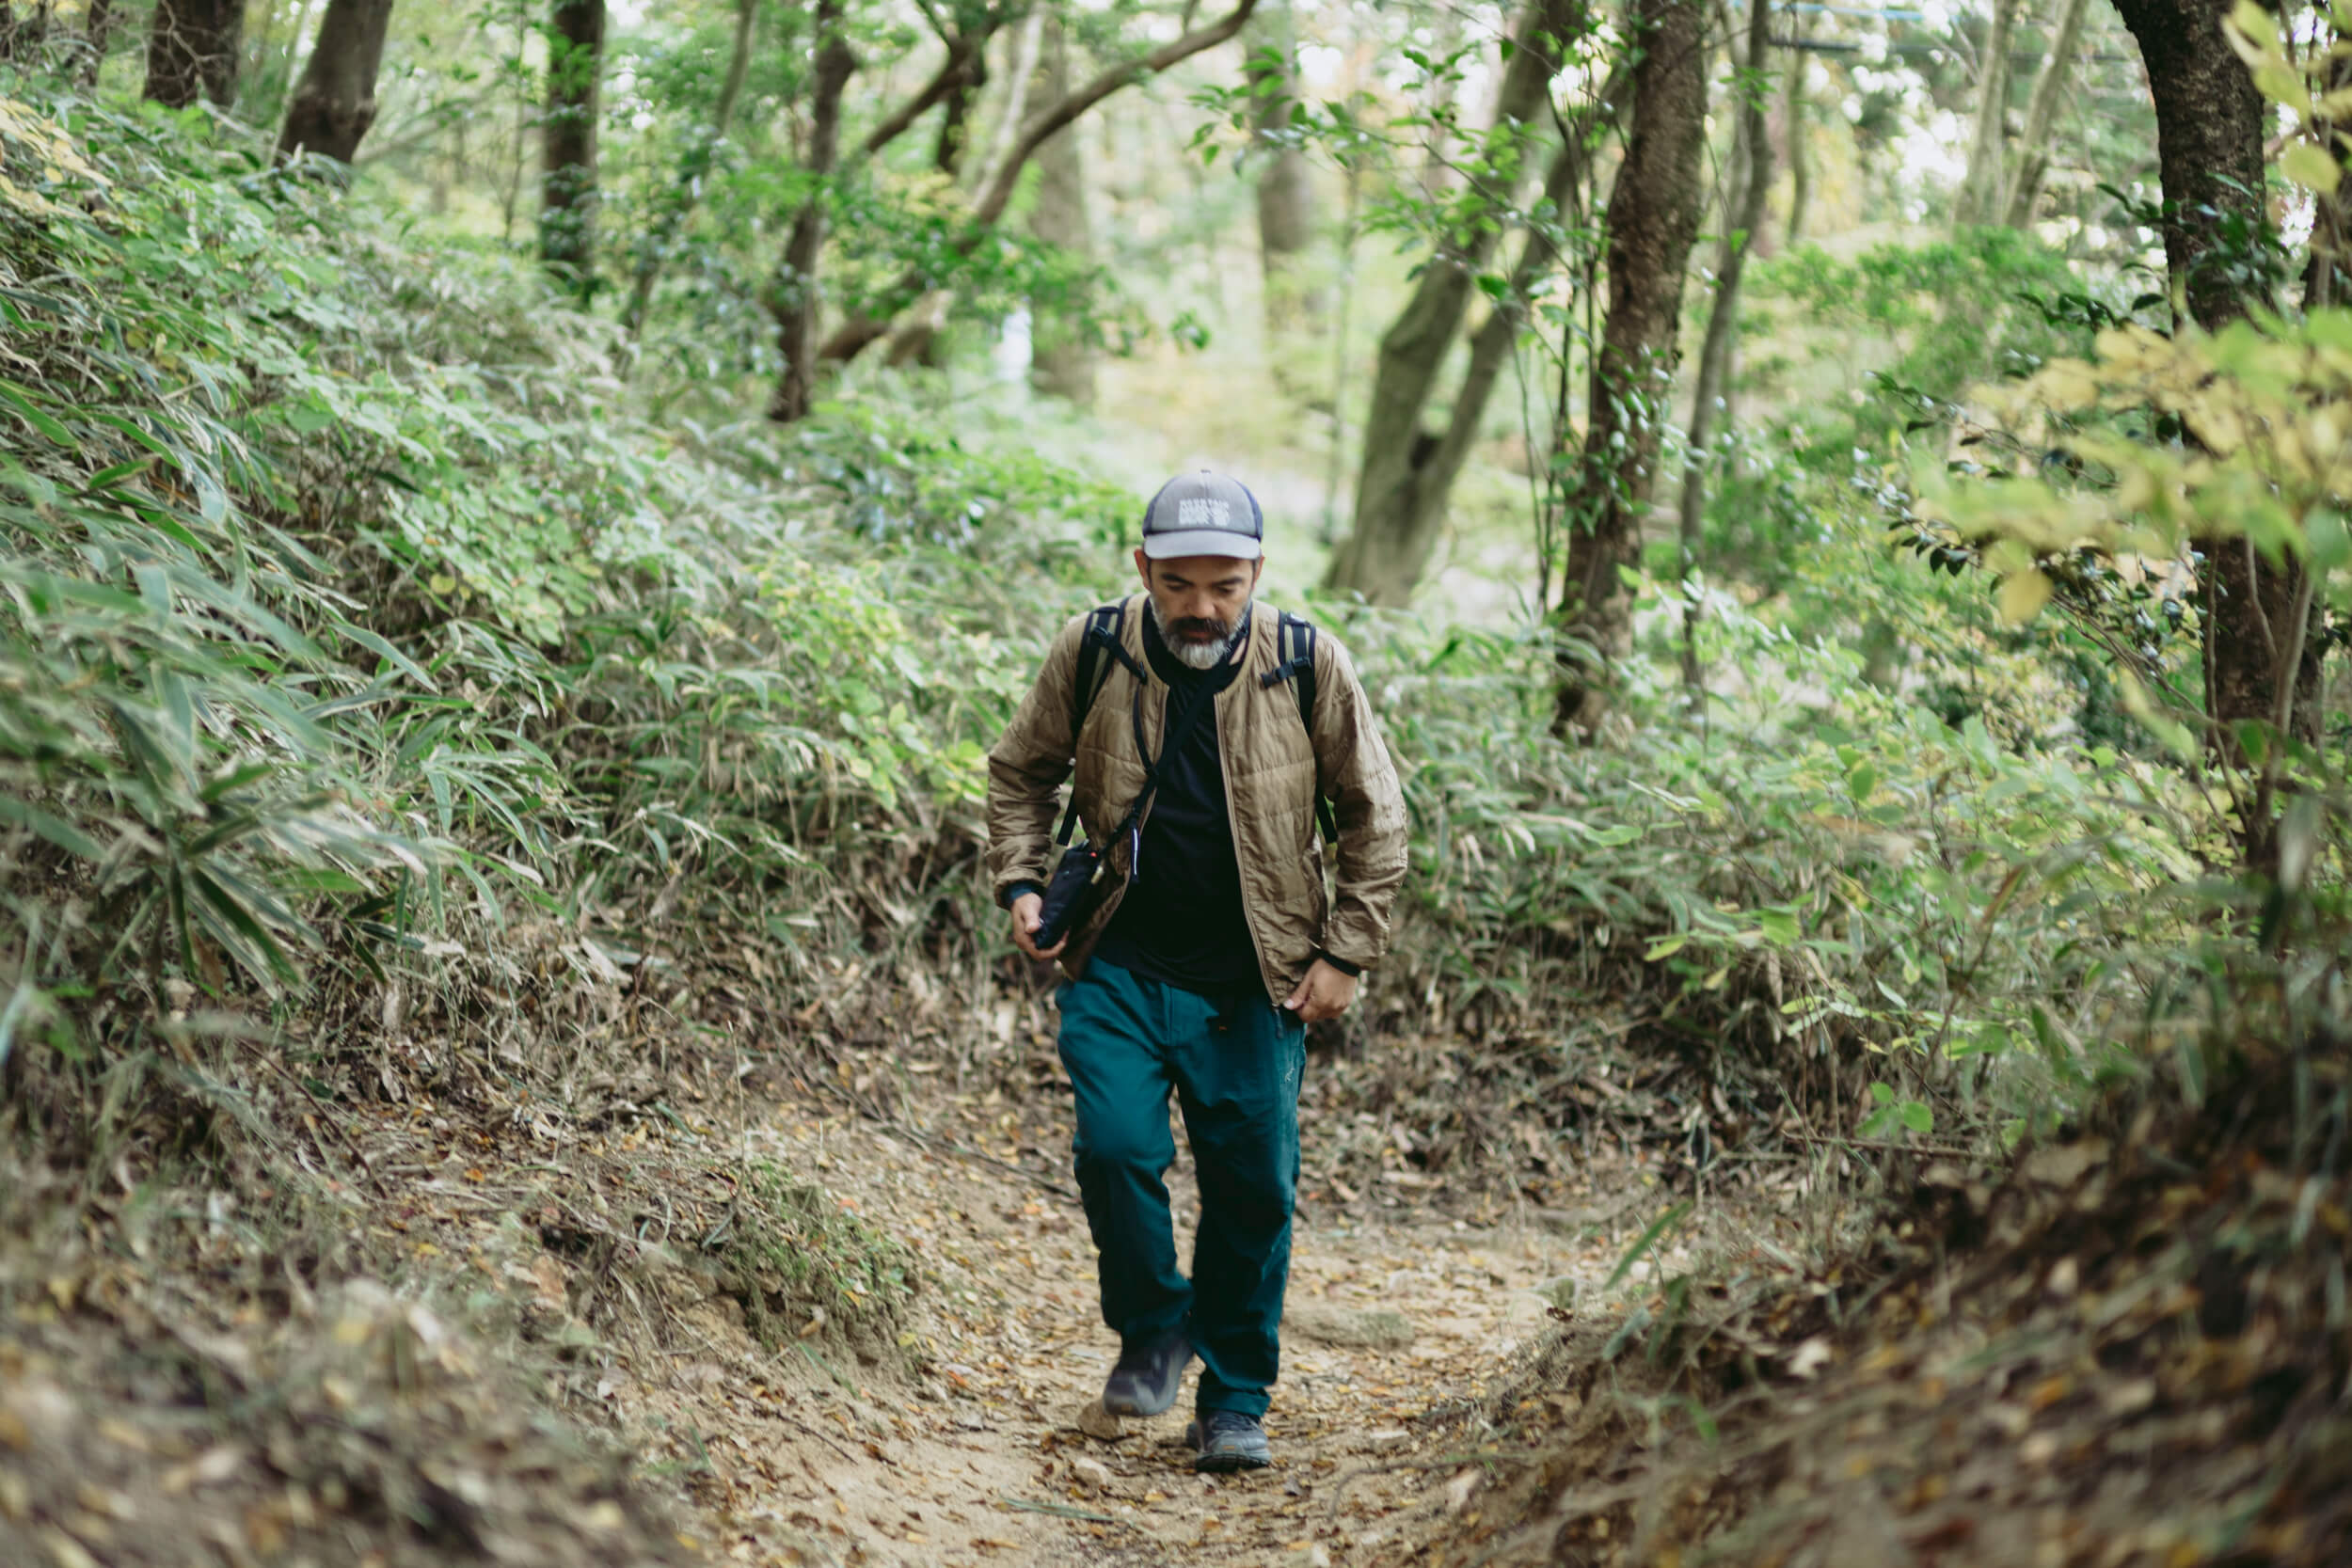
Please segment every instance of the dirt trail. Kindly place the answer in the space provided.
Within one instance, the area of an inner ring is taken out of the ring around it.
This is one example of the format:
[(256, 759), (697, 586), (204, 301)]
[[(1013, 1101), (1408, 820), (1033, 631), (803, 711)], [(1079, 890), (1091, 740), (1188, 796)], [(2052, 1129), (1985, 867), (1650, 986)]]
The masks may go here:
[[(870, 1123), (782, 1107), (743, 1134), (746, 1159), (782, 1158), (918, 1251), (928, 1281), (912, 1330), (921, 1338), (920, 1369), (899, 1375), (805, 1343), (785, 1385), (732, 1313), (705, 1307), (687, 1315), (702, 1349), (612, 1392), (653, 1453), (666, 1446), (708, 1482), (703, 1498), (737, 1539), (736, 1558), (770, 1560), (781, 1526), (803, 1561), (898, 1564), (1379, 1563), (1418, 1544), (1448, 1508), (1474, 1519), (1471, 1485), (1444, 1456), (1464, 1447), (1464, 1415), (1549, 1318), (1543, 1286), (1567, 1276), (1589, 1291), (1614, 1259), (1613, 1246), (1531, 1223), (1483, 1227), (1413, 1212), (1303, 1201), (1295, 1239), (1282, 1374), (1267, 1426), (1278, 1456), (1270, 1471), (1224, 1479), (1196, 1476), (1182, 1440), (1190, 1387), (1175, 1411), (1106, 1443), (1075, 1430), (1117, 1348), (1097, 1316), (1093, 1253), (1075, 1200), (1000, 1165), (931, 1152)], [(1005, 1153), (1038, 1164), (1067, 1141), (1067, 1127), (1043, 1125)], [(1194, 1195), (1186, 1162), (1171, 1172), (1185, 1257)]]

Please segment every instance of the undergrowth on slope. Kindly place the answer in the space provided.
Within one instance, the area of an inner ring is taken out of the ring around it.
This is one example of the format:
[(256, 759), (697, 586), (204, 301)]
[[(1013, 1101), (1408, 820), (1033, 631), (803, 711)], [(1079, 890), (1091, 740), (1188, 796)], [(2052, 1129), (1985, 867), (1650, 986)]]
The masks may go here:
[[(861, 1039), (930, 1005), (960, 1061), (1009, 971), (978, 879), (980, 759), (1062, 617), (1112, 588), (1130, 500), (1017, 451), (972, 450), (869, 402), (798, 433), (650, 424), (612, 371), (613, 338), (502, 257), (422, 241), (350, 198), (146, 118), (61, 100), (72, 157), (33, 161), (39, 103), (11, 112), (40, 189), (2, 212), (16, 354), (5, 388), (6, 684), (11, 995), (0, 1030), (22, 1107), (83, 1138), (158, 1087), (202, 1120), (233, 1106), (184, 1070), (197, 1039), (293, 1012), (305, 984), (405, 996), (405, 1021), (460, 1035), (485, 1022), (440, 994), (469, 970), (514, 995), (502, 930), (546, 923), (567, 986), (648, 989), (694, 1016), (715, 973), (739, 996), (782, 988)], [(2168, 782), (2134, 756), (1979, 723), (1954, 728), (1868, 681), (1838, 640), (1799, 638), (1731, 607), (1709, 621), (1710, 657), (1752, 673), (1703, 727), (1677, 720), (1671, 692), (1629, 692), (1640, 723), (1623, 750), (1564, 748), (1542, 718), (1543, 639), (1438, 630), (1328, 606), (1381, 700), (1414, 813), (1416, 870), (1398, 958), (1378, 975), (1367, 1026), (1437, 1041), (1425, 1083), (1393, 1085), (1426, 1170), (1597, 1125), (1679, 1146), (1693, 1164), (1756, 1141), (1945, 1138), (2021, 1120), (2096, 1079), (2111, 1019), (2152, 998), (2136, 955), (2184, 916), (2141, 895), (2179, 879)], [(1615, 1053), (1656, 1046), (1665, 1068), (1627, 1102), (1593, 1077)]]

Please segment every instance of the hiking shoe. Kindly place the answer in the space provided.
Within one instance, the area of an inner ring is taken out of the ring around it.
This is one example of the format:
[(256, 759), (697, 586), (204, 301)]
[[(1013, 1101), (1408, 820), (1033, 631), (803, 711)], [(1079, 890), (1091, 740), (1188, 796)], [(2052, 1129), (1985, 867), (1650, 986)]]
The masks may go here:
[(1193, 1348), (1182, 1332), (1174, 1332), (1158, 1340), (1140, 1345), (1124, 1347), (1105, 1384), (1102, 1399), (1103, 1409), (1118, 1417), (1156, 1417), (1170, 1408), (1178, 1394), (1184, 1371), (1193, 1357)]
[(1218, 1410), (1206, 1412), (1187, 1426), (1186, 1444), (1198, 1451), (1193, 1468), (1200, 1472), (1225, 1473), (1266, 1467), (1271, 1464), (1270, 1447), (1260, 1420), (1237, 1412)]

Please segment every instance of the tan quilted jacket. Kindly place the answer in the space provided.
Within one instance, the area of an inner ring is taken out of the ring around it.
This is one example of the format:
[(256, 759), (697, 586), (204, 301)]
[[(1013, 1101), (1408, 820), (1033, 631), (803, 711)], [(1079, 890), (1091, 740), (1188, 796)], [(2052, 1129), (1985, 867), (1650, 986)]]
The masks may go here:
[[(1290, 682), (1265, 688), (1262, 677), (1277, 666), (1278, 612), (1262, 603), (1254, 613), (1242, 673), (1216, 697), (1216, 721), (1247, 916), (1268, 993), (1278, 1005), (1291, 993), (1319, 950), (1360, 968), (1371, 968), (1388, 949), (1393, 899), (1406, 871), (1406, 816), (1399, 783), (1366, 694), (1343, 646), (1326, 631), (1316, 636), (1316, 702), (1311, 746)], [(1000, 903), (1022, 882), (1044, 884), (1056, 859), (1057, 790), (1073, 770), (1071, 728), (1078, 652), (1087, 620), (1079, 615), (1057, 636), (1036, 683), (989, 757), (989, 865)], [(1135, 736), (1136, 676), (1105, 653), (1100, 657), (1103, 682), (1077, 740), (1074, 788), (1084, 832), (1099, 843), (1115, 831), (1145, 783)], [(1316, 837), (1314, 794), (1318, 784), (1335, 804), (1338, 829), (1336, 897), (1327, 891)], [(1068, 942), (1062, 966), (1075, 979), (1125, 890), (1116, 893)], [(1143, 731), (1155, 753), (1161, 742), (1168, 689), (1154, 675), (1144, 691)], [(1144, 594), (1126, 600), (1122, 640), (1136, 663), (1149, 670), (1143, 641)], [(1125, 870), (1126, 846), (1113, 847), (1115, 869)]]

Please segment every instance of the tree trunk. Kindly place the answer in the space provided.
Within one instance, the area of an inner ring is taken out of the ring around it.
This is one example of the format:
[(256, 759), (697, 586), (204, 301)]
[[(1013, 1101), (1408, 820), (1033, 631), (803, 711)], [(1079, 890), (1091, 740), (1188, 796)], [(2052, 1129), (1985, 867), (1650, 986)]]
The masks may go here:
[(539, 231), (541, 259), (584, 299), (593, 294), (596, 208), (597, 203), (597, 146), (602, 54), (606, 22), (605, 0), (553, 0), (548, 36), (548, 98), (543, 126), (543, 180)]
[[(2167, 262), (2177, 315), (2213, 331), (2245, 316), (2252, 305), (2233, 268), (2232, 230), (2257, 229), (2263, 219), (2265, 103), (2220, 30), (2232, 0), (2119, 0), (2118, 8), (2141, 49), (2157, 119)], [(2276, 567), (2260, 560), (2241, 536), (2199, 541), (2207, 558), (2200, 573), (2209, 713), (2222, 755), (2243, 766), (2251, 761), (2239, 740), (2239, 725), (2279, 722), (2306, 736), (2315, 735), (2321, 662), (2305, 571), (2294, 556)], [(2255, 808), (2243, 811), (2239, 850), (2251, 868), (2276, 870), (2276, 822), (2266, 784)]]
[(1301, 263), (1313, 240), (1314, 217), (1310, 163), (1302, 150), (1279, 139), (1290, 122), (1299, 89), (1295, 69), (1296, 36), (1294, 15), (1286, 0), (1271, 16), (1263, 48), (1279, 53), (1279, 70), (1269, 70), (1254, 60), (1249, 81), (1257, 98), (1256, 127), (1263, 149), (1256, 193), (1266, 327), (1270, 330), (1312, 325), (1321, 303), (1301, 274)]
[(1556, 711), (1560, 723), (1591, 735), (1609, 705), (1610, 666), (1630, 650), (1630, 613), (1619, 569), (1636, 561), (1672, 387), (1681, 293), (1705, 193), (1700, 170), (1707, 108), (1704, 0), (1637, 0), (1633, 17), (1640, 56), (1632, 73), (1632, 131), (1613, 190), (1607, 216), (1608, 313), (1590, 377), (1588, 422), (1567, 506), (1569, 543), (1558, 616), (1564, 635)]
[[(1772, 152), (1764, 106), (1766, 63), (1771, 46), (1771, 0), (1751, 0), (1745, 68), (1735, 80), (1740, 98), (1736, 145), (1747, 154), (1735, 202), (1727, 202), (1727, 222), (1719, 251), (1714, 298), (1702, 349), (1691, 419), (1679, 504), (1680, 577), (1687, 577), (1696, 560), (1702, 537), (1708, 477), (1720, 402), (1724, 428), (1731, 426), (1728, 390), (1744, 264), (1763, 218), (1772, 176)], [(1683, 670), (1686, 684), (1696, 687), (1701, 677), (1695, 653), (1695, 610), (1686, 605)]]
[[(1364, 432), (1352, 532), (1332, 556), (1324, 585), (1335, 591), (1359, 593), (1371, 603), (1400, 606), (1409, 599), (1435, 541), (1415, 521), (1432, 515), (1419, 499), (1428, 466), (1443, 439), (1422, 429), (1422, 419), (1465, 317), (1476, 276), (1485, 268), (1502, 227), (1490, 221), (1447, 238), (1422, 272), (1408, 301), (1381, 340)], [(1548, 110), (1548, 90), (1561, 55), (1557, 41), (1580, 35), (1587, 23), (1583, 0), (1533, 0), (1496, 102), (1495, 128), (1531, 125)], [(1491, 193), (1495, 209), (1516, 207), (1527, 159), (1515, 166), (1507, 186)]]
[[(1092, 241), (1080, 142), (1075, 131), (1067, 129), (1042, 145), (1037, 155), (1040, 177), (1029, 224), (1034, 236), (1079, 262), (1091, 261)], [(1081, 407), (1091, 406), (1095, 393), (1095, 357), (1082, 300), (1032, 302), (1032, 383), (1039, 391), (1066, 399)], [(1050, 103), (1069, 91), (1070, 78), (1066, 36), (1057, 18), (1047, 24), (1044, 93)]]
[(329, 0), (315, 43), (294, 93), (277, 148), (277, 158), (281, 162), (303, 150), (348, 166), (377, 114), (376, 81), (394, 0)]
[(695, 139), (685, 154), (666, 201), (660, 206), (635, 269), (630, 296), (621, 319), (631, 340), (641, 337), (652, 293), (669, 256), (699, 200), (700, 191), (714, 163), (718, 145), (725, 139), (748, 73), (758, 0), (738, 0), (730, 57), (707, 134)]
[(782, 423), (803, 419), (813, 406), (816, 320), (821, 300), (818, 273), (826, 230), (826, 187), (837, 158), (842, 98), (858, 63), (842, 34), (843, 0), (820, 0), (816, 18), (817, 51), (811, 85), (810, 135), (803, 169), (816, 184), (797, 213), (773, 285), (771, 310), (778, 324), (778, 347), (785, 365), (769, 409), (771, 418)]
[(202, 96), (223, 109), (233, 107), (237, 90), (245, 0), (158, 0), (151, 20), (144, 97), (173, 109), (187, 107)]
[(113, 0), (90, 0), (85, 22), (82, 57), (75, 75), (79, 86), (86, 93), (95, 88), (110, 45), (114, 20)]
[(987, 83), (987, 49), (994, 31), (992, 27), (956, 38), (949, 45), (950, 55), (957, 59), (953, 83), (946, 96), (933, 154), (933, 168), (952, 178), (960, 175), (970, 131), (970, 117), (975, 101)]
[(1809, 65), (1802, 52), (1793, 52), (1788, 70), (1784, 119), (1791, 179), (1790, 202), (1787, 227), (1786, 245), (1792, 249), (1802, 242), (1810, 197), (1811, 165), (1808, 153), (1809, 116), (1804, 86)]
[(2060, 19), (2029, 104), (2018, 166), (2003, 217), (2007, 227), (2021, 229), (2030, 224), (2049, 163), (2051, 140), (2058, 112), (2071, 83), (2075, 53), (2079, 47), (2088, 9), (2088, 0), (2063, 0)]
[(1963, 183), (1954, 205), (1954, 227), (1964, 227), (1993, 221), (1998, 211), (2005, 166), (2006, 119), (2010, 83), (2010, 55), (2019, 0), (1995, 0), (1980, 68), (1978, 116)]

